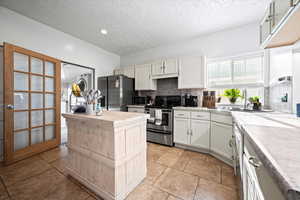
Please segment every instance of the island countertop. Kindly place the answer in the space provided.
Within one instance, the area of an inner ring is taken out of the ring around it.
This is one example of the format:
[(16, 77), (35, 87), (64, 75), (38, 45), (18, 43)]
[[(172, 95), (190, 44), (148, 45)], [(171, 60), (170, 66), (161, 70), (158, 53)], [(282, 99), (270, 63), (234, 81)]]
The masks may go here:
[(138, 113), (125, 112), (117, 111), (103, 111), (102, 115), (98, 116), (95, 114), (90, 115), (86, 114), (82, 114), (76, 113), (77, 114), (71, 113), (69, 113), (61, 114), (65, 117), (77, 119), (96, 120), (100, 120), (105, 122), (109, 122), (113, 124), (115, 126), (122, 125), (123, 123), (127, 123), (131, 121), (135, 121), (137, 120), (150, 118), (148, 114)]
[(266, 113), (256, 113), (236, 112), (232, 112), (233, 119), (241, 129), (243, 133), (249, 140), (252, 144), (261, 161), (275, 179), (286, 198), (290, 200), (296, 200), (300, 199), (300, 125), (300, 119), (293, 115), (274, 112)]

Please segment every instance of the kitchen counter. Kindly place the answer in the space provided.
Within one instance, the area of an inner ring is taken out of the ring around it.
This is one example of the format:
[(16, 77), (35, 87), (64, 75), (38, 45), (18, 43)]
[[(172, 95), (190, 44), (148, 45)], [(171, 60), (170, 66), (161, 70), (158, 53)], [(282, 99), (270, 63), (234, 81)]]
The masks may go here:
[(110, 200), (123, 200), (146, 176), (146, 121), (149, 115), (138, 113), (133, 113), (114, 111), (104, 111), (101, 116), (82, 114), (62, 114), (66, 119), (68, 130), (68, 142), (69, 152), (66, 169), (69, 174), (78, 180), (83, 184), (105, 199)]
[(239, 112), (233, 111), (232, 114), (234, 120), (241, 129), (243, 134), (250, 142), (253, 146), (255, 151), (258, 155), (263, 164), (268, 170), (273, 177), (274, 177), (286, 199), (291, 200), (296, 200), (300, 199), (300, 119), (293, 115), (274, 112), (263, 113), (255, 113)]
[(222, 109), (207, 108), (205, 107), (187, 107), (180, 106), (176, 107), (173, 107), (173, 110), (191, 111), (204, 111), (218, 114), (231, 115), (231, 111)]

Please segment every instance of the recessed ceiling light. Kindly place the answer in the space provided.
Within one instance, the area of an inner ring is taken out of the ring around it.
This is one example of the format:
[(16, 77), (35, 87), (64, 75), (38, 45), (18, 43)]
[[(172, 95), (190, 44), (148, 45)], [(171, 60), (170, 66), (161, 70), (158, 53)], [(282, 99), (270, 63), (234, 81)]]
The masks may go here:
[(106, 33), (108, 33), (106, 29), (102, 29), (100, 30), (101, 34), (106, 35), (108, 34)]

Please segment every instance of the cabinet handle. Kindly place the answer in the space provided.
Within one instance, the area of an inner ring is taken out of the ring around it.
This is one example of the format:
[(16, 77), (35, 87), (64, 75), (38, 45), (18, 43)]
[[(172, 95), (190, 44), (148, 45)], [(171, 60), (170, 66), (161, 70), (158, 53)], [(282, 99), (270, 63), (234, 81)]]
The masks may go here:
[(190, 134), (188, 129), (187, 131), (187, 135), (189, 135)]
[(262, 164), (260, 161), (256, 161), (258, 160), (254, 157), (249, 157), (248, 162), (253, 166), (256, 168), (260, 167)]
[(190, 129), (190, 134), (192, 137), (193, 134), (192, 129)]
[(176, 114), (179, 116), (184, 116), (184, 114)]
[(232, 147), (233, 145), (233, 141), (231, 140), (229, 140), (229, 147), (233, 148)]

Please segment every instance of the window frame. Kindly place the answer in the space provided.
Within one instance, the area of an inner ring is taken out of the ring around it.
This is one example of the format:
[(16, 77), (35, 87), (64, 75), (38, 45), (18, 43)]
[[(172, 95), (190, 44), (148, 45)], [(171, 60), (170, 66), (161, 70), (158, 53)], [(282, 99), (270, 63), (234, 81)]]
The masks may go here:
[[(230, 88), (257, 87), (264, 87), (265, 83), (266, 63), (265, 58), (266, 60), (265, 53), (262, 51), (259, 52), (251, 53), (236, 56), (232, 56), (219, 58), (205, 59), (206, 60), (205, 67), (206, 75), (205, 73), (206, 84), (207, 88)], [(253, 83), (235, 83), (234, 80), (234, 61), (239, 61), (243, 60), (245, 62), (247, 59), (256, 58), (261, 57), (262, 70), (261, 81), (260, 81)], [(208, 65), (213, 63), (217, 63), (224, 62), (226, 61), (230, 61), (231, 69), (231, 83), (229, 84), (225, 84), (223, 83), (211, 85), (209, 82), (209, 69)]]

